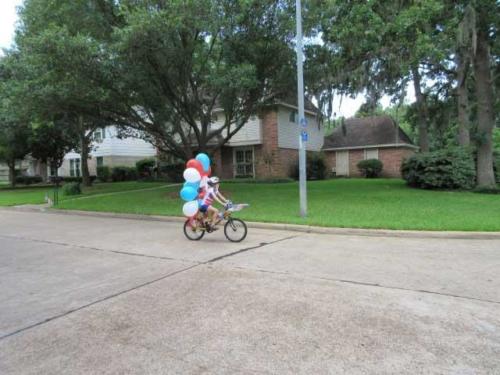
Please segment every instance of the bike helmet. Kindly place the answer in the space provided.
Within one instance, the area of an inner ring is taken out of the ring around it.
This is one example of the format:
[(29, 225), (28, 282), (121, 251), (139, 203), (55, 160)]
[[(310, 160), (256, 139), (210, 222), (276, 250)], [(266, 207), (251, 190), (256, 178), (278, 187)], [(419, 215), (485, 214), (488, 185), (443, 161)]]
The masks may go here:
[(213, 177), (212, 177), (207, 180), (207, 184), (210, 186), (214, 186), (220, 182), (219, 178), (215, 176)]

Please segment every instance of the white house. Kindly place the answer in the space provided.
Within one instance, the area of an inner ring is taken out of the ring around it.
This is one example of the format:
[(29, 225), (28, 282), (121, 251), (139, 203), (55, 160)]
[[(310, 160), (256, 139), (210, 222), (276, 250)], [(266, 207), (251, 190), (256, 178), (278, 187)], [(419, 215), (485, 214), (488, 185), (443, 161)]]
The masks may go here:
[[(156, 147), (142, 139), (133, 137), (122, 138), (118, 138), (118, 129), (114, 126), (108, 126), (94, 131), (94, 141), (92, 144), (90, 155), (91, 157), (88, 162), (90, 175), (95, 175), (97, 166), (107, 166), (111, 167), (118, 166), (134, 166), (137, 161), (142, 159), (154, 157), (157, 155)], [(58, 171), (59, 176), (81, 176), (81, 157), (79, 153), (71, 152), (65, 155), (63, 164)]]

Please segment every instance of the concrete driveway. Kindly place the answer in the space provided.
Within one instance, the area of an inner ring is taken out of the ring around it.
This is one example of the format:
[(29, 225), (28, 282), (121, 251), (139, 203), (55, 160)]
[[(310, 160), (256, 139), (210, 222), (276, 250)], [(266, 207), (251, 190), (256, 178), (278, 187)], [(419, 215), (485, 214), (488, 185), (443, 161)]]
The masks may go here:
[(247, 240), (240, 244), (228, 243), (220, 231), (198, 242), (187, 242), (179, 223), (0, 210), (0, 374), (164, 374), (421, 374), (500, 374), (500, 240), (429, 239), (309, 234), (251, 228)]

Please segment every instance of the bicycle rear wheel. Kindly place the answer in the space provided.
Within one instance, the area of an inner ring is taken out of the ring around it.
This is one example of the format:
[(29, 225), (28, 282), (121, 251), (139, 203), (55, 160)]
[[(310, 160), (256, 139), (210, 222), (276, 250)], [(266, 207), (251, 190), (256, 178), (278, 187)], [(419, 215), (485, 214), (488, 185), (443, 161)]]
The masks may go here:
[(230, 218), (224, 226), (224, 233), (227, 239), (232, 242), (241, 242), (246, 238), (247, 234), (247, 226), (242, 220), (238, 219), (234, 219)]
[(190, 224), (190, 220), (189, 219), (185, 221), (183, 230), (185, 235), (189, 240), (196, 241), (200, 240), (204, 235), (206, 231), (196, 227), (193, 228)]

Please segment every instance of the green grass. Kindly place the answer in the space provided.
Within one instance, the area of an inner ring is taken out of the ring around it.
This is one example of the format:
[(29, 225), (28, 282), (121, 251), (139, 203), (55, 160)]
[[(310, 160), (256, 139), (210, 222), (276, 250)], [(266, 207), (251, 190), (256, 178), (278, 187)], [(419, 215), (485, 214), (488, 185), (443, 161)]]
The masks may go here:
[[(44, 203), (46, 194), (52, 198), (53, 196), (53, 187), (43, 186), (38, 187), (34, 186), (12, 188), (3, 186), (0, 189), (0, 206), (9, 206), (27, 204), (40, 204)], [(94, 195), (141, 189), (158, 187), (167, 184), (163, 182), (140, 182), (133, 181), (129, 182), (109, 183), (96, 183), (91, 187), (83, 188), (83, 194), (78, 196), (71, 196), (65, 197), (60, 191), (60, 201), (71, 200)]]
[[(401, 180), (378, 179), (374, 180), (349, 179), (308, 182), (309, 215), (307, 219), (301, 219), (298, 215), (298, 183), (268, 184), (222, 184), (221, 191), (235, 202), (251, 203), (249, 208), (237, 214), (241, 218), (252, 221), (289, 223), (339, 227), (433, 230), (500, 231), (500, 196), (462, 192), (433, 191), (408, 188)], [(66, 209), (181, 216), (182, 201), (178, 197), (179, 186), (144, 192), (133, 192), (112, 196), (66, 201), (61, 203), (60, 207)]]

